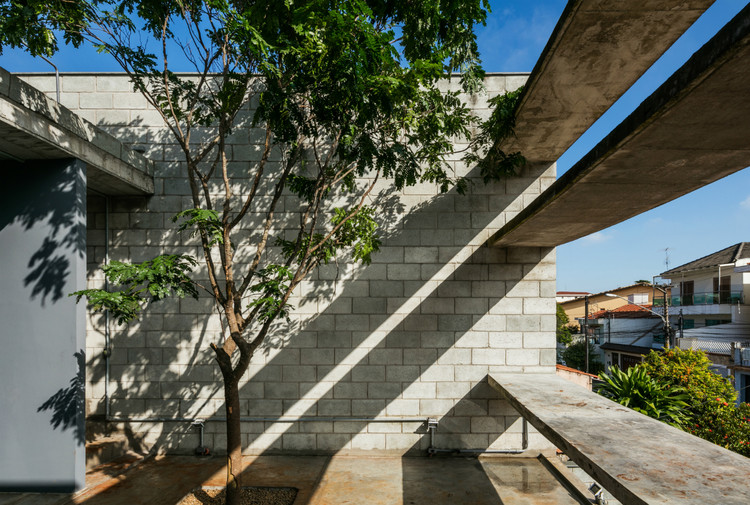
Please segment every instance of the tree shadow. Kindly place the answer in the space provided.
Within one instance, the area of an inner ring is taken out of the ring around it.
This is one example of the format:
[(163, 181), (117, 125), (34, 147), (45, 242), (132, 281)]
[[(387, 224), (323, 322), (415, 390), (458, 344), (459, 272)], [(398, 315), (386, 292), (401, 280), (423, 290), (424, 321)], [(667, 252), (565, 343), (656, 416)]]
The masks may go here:
[(69, 387), (60, 389), (38, 408), (36, 412), (51, 411), (52, 415), (50, 422), (54, 429), (60, 429), (64, 431), (71, 429), (79, 445), (83, 445), (85, 441), (85, 365), (86, 361), (84, 349), (82, 349), (73, 354), (77, 362), (77, 373), (70, 381)]
[[(32, 162), (25, 164), (13, 164), (7, 172), (7, 179), (0, 189), (0, 197), (4, 203), (5, 212), (0, 213), (0, 231), (12, 224), (19, 225), (26, 233), (36, 228), (46, 228), (46, 235), (38, 249), (30, 255), (27, 264), (29, 272), (23, 279), (24, 286), (31, 286), (31, 300), (39, 298), (42, 307), (48, 302), (54, 303), (66, 296), (65, 287), (71, 271), (69, 251), (81, 258), (85, 257), (86, 245), (85, 222), (83, 218), (85, 211), (85, 194), (79, 189), (85, 185), (85, 171), (76, 169), (78, 162), (71, 160), (47, 160), (43, 162)], [(25, 179), (31, 175), (48, 180), (49, 186), (43, 195), (38, 194), (37, 186), (27, 184)]]

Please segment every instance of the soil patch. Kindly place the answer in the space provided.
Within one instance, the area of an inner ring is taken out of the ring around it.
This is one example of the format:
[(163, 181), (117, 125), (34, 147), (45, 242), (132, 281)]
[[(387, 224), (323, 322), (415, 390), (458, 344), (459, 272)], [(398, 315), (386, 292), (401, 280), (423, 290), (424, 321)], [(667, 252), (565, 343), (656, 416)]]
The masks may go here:
[[(292, 505), (298, 492), (298, 488), (286, 487), (241, 487), (241, 501), (242, 505)], [(208, 487), (198, 489), (192, 492), (180, 501), (178, 505), (225, 505), (225, 490), (221, 487)]]

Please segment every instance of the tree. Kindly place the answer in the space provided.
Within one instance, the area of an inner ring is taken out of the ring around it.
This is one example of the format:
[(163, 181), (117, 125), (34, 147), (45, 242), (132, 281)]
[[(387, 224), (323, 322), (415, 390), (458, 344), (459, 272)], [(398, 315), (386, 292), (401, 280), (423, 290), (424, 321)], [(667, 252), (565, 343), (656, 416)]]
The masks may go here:
[(598, 393), (622, 405), (648, 416), (678, 427), (682, 426), (687, 421), (688, 416), (686, 411), (688, 396), (683, 388), (677, 387), (666, 387), (649, 376), (645, 367), (638, 365), (623, 371), (616, 366), (611, 367), (609, 373), (602, 373), (598, 376), (604, 381), (596, 388)]
[(572, 341), (571, 329), (569, 325), (569, 319), (563, 307), (558, 302), (556, 312), (556, 338), (558, 343), (569, 345)]
[(687, 406), (688, 420), (683, 429), (713, 443), (750, 457), (750, 405), (743, 403), (736, 405), (737, 393), (729, 380), (711, 371), (709, 367), (711, 363), (703, 351), (673, 348), (662, 352), (650, 352), (642, 366), (653, 379), (668, 388), (682, 388), (688, 393)]
[(587, 371), (588, 373), (597, 374), (604, 370), (604, 364), (600, 361), (593, 344), (589, 342), (589, 365), (588, 370), (586, 370), (586, 349), (584, 339), (570, 345), (563, 352), (562, 357), (565, 365), (581, 371)]
[[(109, 310), (121, 324), (133, 320), (146, 305), (169, 296), (197, 296), (200, 289), (212, 296), (223, 325), (224, 341), (210, 344), (223, 377), (227, 424), (227, 503), (238, 504), (241, 449), (238, 383), (255, 353), (288, 310), (291, 293), (315, 268), (345, 254), (367, 264), (380, 245), (376, 221), (380, 208), (370, 198), (380, 179), (388, 179), (398, 189), (421, 182), (435, 183), (441, 191), (466, 189), (467, 181), (451, 172), (444, 158), (453, 151), (452, 138), (468, 138), (471, 126), (479, 124), (456, 92), (441, 92), (435, 84), (447, 73), (460, 72), (461, 92), (479, 91), (482, 75), (474, 32), (475, 24), (484, 22), (488, 5), (484, 0), (421, 1), (337, 0), (300, 2), (201, 0), (142, 0), (73, 2), (29, 0), (22, 5), (8, 1), (0, 3), (0, 45), (26, 45), (32, 54), (50, 54), (57, 49), (56, 32), (75, 45), (86, 42), (111, 55), (129, 76), (135, 88), (161, 116), (183, 152), (193, 203), (174, 217), (177, 228), (196, 233), (201, 270), (192, 272), (199, 262), (191, 255), (164, 255), (142, 264), (111, 263), (104, 272), (119, 291), (87, 290), (75, 294), (86, 297), (95, 310)], [(470, 145), (466, 160), (477, 164), (485, 181), (510, 174), (525, 161), (519, 153), (504, 153), (492, 142), (511, 134), (518, 92), (492, 101), (498, 107)], [(235, 118), (249, 101), (256, 105), (252, 124), (265, 132), (260, 159), (238, 171), (231, 169), (225, 147), (228, 136), (236, 132)], [(298, 198), (294, 230), (280, 225), (279, 200), (291, 194)], [(176, 49), (194, 66), (195, 75), (178, 75), (171, 66)], [(148, 42), (157, 46), (158, 54), (150, 53)], [(492, 162), (482, 162), (489, 151)]]

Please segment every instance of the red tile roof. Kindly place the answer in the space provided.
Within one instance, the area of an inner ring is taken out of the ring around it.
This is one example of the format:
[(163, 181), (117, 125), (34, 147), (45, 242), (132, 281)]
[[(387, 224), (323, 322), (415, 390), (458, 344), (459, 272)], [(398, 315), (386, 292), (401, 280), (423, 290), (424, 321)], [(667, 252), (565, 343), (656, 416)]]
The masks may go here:
[(652, 305), (645, 305), (641, 306), (633, 304), (627, 304), (611, 310), (602, 309), (589, 315), (589, 319), (593, 319), (608, 318), (611, 313), (613, 318), (638, 318), (657, 317), (649, 311)]

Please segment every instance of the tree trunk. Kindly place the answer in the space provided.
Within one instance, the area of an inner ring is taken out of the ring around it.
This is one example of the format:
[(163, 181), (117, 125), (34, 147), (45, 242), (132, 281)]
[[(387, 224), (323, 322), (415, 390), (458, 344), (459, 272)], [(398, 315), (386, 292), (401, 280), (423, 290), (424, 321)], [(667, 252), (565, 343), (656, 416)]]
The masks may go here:
[(227, 436), (227, 468), (226, 501), (226, 505), (240, 505), (241, 471), (242, 473), (242, 458), (240, 401), (239, 396), (238, 380), (234, 379), (230, 380), (225, 380), (224, 388), (225, 393)]

